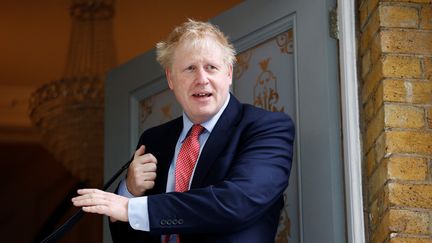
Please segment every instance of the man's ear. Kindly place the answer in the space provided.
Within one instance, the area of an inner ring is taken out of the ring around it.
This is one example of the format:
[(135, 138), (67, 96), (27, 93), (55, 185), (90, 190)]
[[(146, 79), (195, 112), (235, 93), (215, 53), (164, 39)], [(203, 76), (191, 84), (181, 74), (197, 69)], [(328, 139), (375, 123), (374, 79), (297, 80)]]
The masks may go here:
[(172, 90), (173, 90), (173, 85), (172, 81), (171, 72), (169, 68), (165, 68), (165, 72), (169, 88)]
[(230, 80), (230, 85), (231, 85), (233, 77), (233, 65), (229, 65), (228, 68), (228, 73), (227, 74), (229, 78), (231, 81)]

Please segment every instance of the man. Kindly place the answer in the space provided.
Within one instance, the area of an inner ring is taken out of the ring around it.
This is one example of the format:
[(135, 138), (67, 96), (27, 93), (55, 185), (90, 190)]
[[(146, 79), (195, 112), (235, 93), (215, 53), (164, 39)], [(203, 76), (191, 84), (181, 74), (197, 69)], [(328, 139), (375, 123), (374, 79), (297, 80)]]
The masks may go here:
[(189, 20), (174, 30), (165, 42), (158, 43), (157, 48), (158, 60), (165, 69), (169, 87), (174, 93), (183, 110), (183, 116), (164, 124), (147, 130), (141, 136), (133, 160), (129, 166), (126, 179), (122, 181), (117, 191), (118, 195), (94, 189), (82, 189), (77, 192), (81, 195), (73, 199), (74, 206), (82, 207), (86, 212), (103, 214), (109, 216), (112, 237), (115, 242), (210, 242), (227, 243), (232, 242), (257, 243), (274, 242), (280, 214), (283, 204), (283, 193), (288, 184), (293, 150), (294, 128), (291, 119), (284, 113), (272, 113), (239, 102), (228, 90), (232, 82), (233, 64), (235, 60), (235, 51), (221, 31), (211, 24)]

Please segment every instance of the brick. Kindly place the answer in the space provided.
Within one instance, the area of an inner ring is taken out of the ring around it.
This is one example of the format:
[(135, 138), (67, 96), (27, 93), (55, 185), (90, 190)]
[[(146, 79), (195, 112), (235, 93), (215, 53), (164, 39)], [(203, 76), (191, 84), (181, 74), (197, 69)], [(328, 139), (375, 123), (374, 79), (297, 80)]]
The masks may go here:
[(389, 243), (432, 243), (432, 238), (413, 238), (401, 237), (397, 235), (390, 239)]
[(382, 219), (376, 230), (373, 233), (371, 242), (376, 242), (378, 243), (385, 242), (385, 240), (390, 236), (389, 219), (390, 221), (389, 215), (387, 212), (382, 218)]
[(376, 162), (375, 150), (371, 149), (366, 155), (365, 157), (366, 163), (366, 169), (367, 177), (369, 177), (371, 176), (373, 171), (375, 170)]
[(369, 17), (374, 11), (376, 8), (378, 4), (379, 0), (370, 0), (368, 1), (363, 1), (360, 5), (359, 10), (359, 14), (360, 26), (363, 28), (367, 21)]
[(376, 231), (379, 227), (384, 218), (386, 210), (387, 212), (389, 207), (388, 194), (388, 190), (382, 190), (377, 196), (374, 200), (370, 205), (369, 209), (370, 209), (369, 215), (369, 219), (370, 227), (371, 231)]
[(385, 138), (385, 153), (396, 153), (417, 154), (428, 155), (428, 156), (432, 155), (432, 132), (420, 131), (387, 131)]
[(365, 124), (368, 124), (373, 117), (375, 113), (374, 110), (374, 103), (373, 99), (369, 99), (367, 103), (365, 104), (363, 108), (363, 112)]
[(365, 52), (369, 46), (371, 41), (375, 35), (376, 35), (380, 28), (379, 17), (378, 11), (374, 11), (363, 29), (360, 39), (360, 55), (364, 55)]
[(431, 128), (432, 128), (432, 107), (428, 107), (430, 108), (427, 108), (427, 119), (428, 127)]
[(421, 78), (421, 68), (420, 59), (415, 57), (407, 56), (388, 55), (384, 57), (383, 63), (383, 67), (382, 71), (384, 77), (395, 78)]
[(362, 64), (361, 69), (362, 73), (362, 77), (363, 79), (370, 70), (371, 64), (371, 62), (370, 51), (367, 51), (363, 56), (361, 60), (362, 60)]
[(384, 101), (389, 102), (404, 102), (416, 104), (432, 104), (432, 82), (412, 81), (407, 81), (391, 79), (387, 79), (383, 81), (383, 97)]
[(381, 82), (378, 87), (373, 98), (374, 106), (374, 113), (378, 112), (378, 110), (382, 107), (384, 102), (383, 101), (383, 86), (382, 82)]
[(390, 52), (416, 54), (432, 54), (432, 32), (411, 31), (401, 30), (384, 30), (380, 32), (381, 38), (381, 46), (383, 52)]
[(368, 8), (369, 14), (370, 14), (376, 10), (379, 5), (380, 0), (368, 0)]
[(379, 7), (381, 26), (388, 27), (412, 28), (417, 28), (419, 23), (418, 9), (406, 6), (390, 5), (383, 5)]
[(388, 191), (389, 201), (391, 205), (399, 206), (403, 206), (417, 208), (432, 209), (432, 184), (403, 184), (395, 182), (390, 182), (392, 183), (388, 183)]
[(367, 184), (368, 190), (369, 202), (375, 199), (378, 192), (382, 190), (388, 180), (392, 179), (407, 180), (426, 180), (428, 173), (428, 163), (427, 159), (423, 158), (411, 157), (393, 157), (383, 159), (376, 169), (374, 170), (372, 175), (370, 176)]
[(381, 133), (381, 134), (376, 141), (375, 146), (374, 148), (376, 157), (376, 161), (380, 161), (382, 158), (387, 157), (390, 153), (388, 152), (387, 141), (387, 133), (389, 132), (383, 132), (385, 133)]
[(368, 74), (364, 80), (362, 88), (362, 100), (364, 104), (371, 96), (374, 92), (380, 81), (383, 79), (382, 64), (381, 62), (377, 62), (374, 66), (373, 64), (371, 71)]
[(381, 57), (383, 52), (382, 49), (381, 44), (382, 46), (381, 36), (382, 35), (379, 34), (375, 35), (370, 46), (370, 50), (371, 54), (370, 53), (371, 59), (372, 66), (373, 65), (375, 65), (377, 61), (380, 61), (380, 57)]
[(416, 3), (432, 3), (432, 0), (380, 0), (383, 2), (401, 2)]
[(414, 234), (426, 234), (430, 233), (429, 225), (432, 224), (431, 218), (427, 212), (423, 212), (408, 210), (394, 209), (390, 209), (388, 213), (389, 213), (389, 225), (390, 231), (399, 233)]
[(368, 190), (369, 201), (373, 201), (376, 197), (376, 195), (379, 191), (383, 189), (385, 184), (388, 179), (388, 175), (387, 168), (388, 159), (384, 159), (378, 166), (372, 175), (369, 179), (367, 184)]
[(359, 10), (359, 15), (360, 27), (363, 28), (369, 16), (368, 9), (368, 3), (367, 1), (363, 1), (360, 5)]
[(421, 10), (420, 13), (421, 13), (421, 17), (420, 28), (423, 29), (432, 29), (432, 9), (430, 5), (424, 5)]
[(425, 117), (424, 110), (421, 108), (411, 106), (399, 105), (391, 105), (389, 104), (384, 106), (384, 120), (386, 128), (421, 128), (425, 126)]
[(411, 180), (426, 180), (428, 173), (428, 161), (426, 158), (410, 157), (393, 157), (393, 156), (387, 160), (387, 171), (388, 179)]
[(380, 220), (379, 214), (378, 199), (377, 197), (369, 206), (368, 213), (368, 217), (369, 227), (370, 231), (374, 231)]
[(384, 130), (384, 111), (382, 108), (371, 121), (368, 125), (366, 129), (365, 140), (365, 147), (367, 151), (372, 145), (377, 138)]
[[(424, 243), (429, 242), (428, 240), (432, 239), (430, 236), (430, 231), (431, 219), (429, 216), (428, 212), (421, 212), (413, 210), (399, 209), (392, 209), (386, 210), (384, 204), (380, 205), (384, 207), (378, 206), (378, 200), (371, 205), (371, 211), (369, 217), (371, 237), (370, 242), (389, 242), (412, 243)], [(407, 236), (415, 237), (413, 238), (407, 238)], [(379, 214), (385, 212), (383, 216)], [(390, 242), (386, 240), (390, 238)]]
[(424, 78), (430, 81), (432, 81), (432, 58), (425, 58), (424, 61)]
[(406, 98), (408, 93), (407, 89), (411, 90), (410, 95), (412, 92), (412, 86), (413, 85), (409, 84), (411, 86), (407, 88), (404, 80), (387, 79), (382, 82), (383, 96), (383, 101), (394, 102), (406, 102), (407, 98)]

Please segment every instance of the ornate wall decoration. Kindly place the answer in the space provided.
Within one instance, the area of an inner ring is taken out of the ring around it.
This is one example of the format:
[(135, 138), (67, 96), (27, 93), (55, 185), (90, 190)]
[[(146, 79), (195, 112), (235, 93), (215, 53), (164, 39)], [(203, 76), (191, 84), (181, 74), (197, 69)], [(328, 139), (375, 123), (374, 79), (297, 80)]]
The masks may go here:
[(277, 77), (268, 69), (268, 65), (271, 59), (272, 58), (268, 58), (263, 60), (259, 63), (262, 71), (259, 75), (256, 82), (254, 89), (254, 105), (270, 111), (277, 111), (284, 112), (284, 107), (278, 108), (276, 106), (279, 100), (279, 96), (277, 88)]
[(234, 80), (238, 81), (239, 80), (240, 80), (243, 73), (249, 68), (249, 64), (252, 54), (252, 49), (248, 49), (247, 51), (241, 53), (236, 56), (237, 60), (237, 62), (234, 69)]
[(139, 103), (139, 128), (141, 132), (142, 130), (147, 118), (152, 114), (152, 108), (153, 106), (152, 97), (141, 100)]
[[(291, 236), (291, 221), (289, 217), (289, 214), (287, 210), (287, 205), (282, 209), (279, 224), (275, 241), (277, 243), (288, 243)], [(287, 195), (288, 194), (284, 193), (284, 201), (287, 202)]]
[(294, 47), (293, 44), (293, 31), (292, 29), (288, 31), (281, 34), (276, 37), (276, 42), (280, 49), (281, 53), (292, 54), (293, 54)]
[(173, 119), (172, 112), (172, 105), (171, 103), (166, 105), (161, 108), (161, 111), (163, 115), (161, 123), (162, 122), (166, 122)]
[(147, 97), (139, 101), (139, 118), (138, 116), (139, 132), (140, 134), (147, 129), (161, 124), (169, 121), (182, 114), (182, 110), (181, 106), (177, 102), (173, 93), (170, 89), (166, 89)]

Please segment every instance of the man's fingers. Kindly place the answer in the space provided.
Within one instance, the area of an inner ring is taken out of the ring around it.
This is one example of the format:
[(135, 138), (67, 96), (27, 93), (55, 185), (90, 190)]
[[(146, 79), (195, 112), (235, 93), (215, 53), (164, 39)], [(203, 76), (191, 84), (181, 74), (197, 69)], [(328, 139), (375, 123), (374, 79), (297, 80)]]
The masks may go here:
[(146, 146), (142, 145), (136, 150), (134, 157), (134, 159), (142, 155), (144, 155), (145, 151), (145, 147)]
[(152, 189), (154, 187), (155, 183), (154, 181), (146, 181), (143, 183), (145, 188), (150, 189)]
[(81, 189), (77, 190), (77, 192), (79, 195), (94, 194), (101, 194), (105, 193), (104, 191), (97, 189), (89, 188), (91, 189)]
[(143, 173), (150, 172), (156, 172), (157, 167), (156, 163), (147, 163), (143, 165), (141, 170), (142, 170)]
[(101, 205), (105, 205), (110, 202), (110, 197), (109, 193), (96, 189), (79, 189), (78, 192), (79, 196), (72, 198), (72, 201), (75, 206), (80, 206)]
[(97, 205), (95, 206), (86, 206), (82, 207), (83, 211), (85, 212), (101, 214), (105, 215), (109, 216), (111, 216), (107, 214), (108, 212), (108, 207), (103, 205)]
[(150, 153), (139, 155), (142, 151), (144, 154), (144, 146), (140, 146), (140, 148), (135, 152), (134, 159), (128, 169), (126, 181), (126, 185), (129, 192), (136, 196), (142, 195), (147, 189), (153, 188), (154, 184), (148, 186), (143, 183), (149, 180), (151, 181), (156, 178), (157, 164), (157, 159)]
[(96, 189), (78, 189), (79, 196), (72, 198), (73, 205), (78, 207), (82, 207), (84, 212), (101, 214), (106, 215), (114, 218), (111, 220), (120, 220), (126, 222), (128, 221), (127, 209), (128, 203), (128, 198), (117, 195), (116, 194)]
[(82, 197), (77, 197), (72, 199), (73, 204), (76, 206), (86, 206), (103, 205), (107, 205), (109, 201), (102, 197), (92, 197), (80, 196)]
[(144, 180), (147, 181), (153, 181), (155, 180), (157, 175), (156, 172), (148, 172), (144, 174)]
[(140, 156), (134, 158), (134, 161), (136, 161), (136, 163), (141, 164), (153, 163), (157, 163), (157, 160), (156, 159), (152, 154), (148, 153), (146, 154), (144, 154)]
[[(140, 182), (149, 180), (153, 180), (156, 179), (157, 173), (156, 175), (157, 170), (157, 166), (156, 163), (147, 163), (142, 165), (139, 167), (133, 168), (134, 178), (135, 183), (140, 184)], [(127, 179), (131, 179), (133, 178), (129, 178)]]

